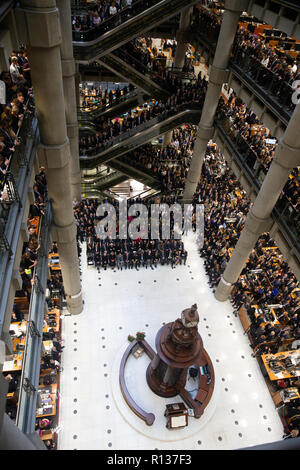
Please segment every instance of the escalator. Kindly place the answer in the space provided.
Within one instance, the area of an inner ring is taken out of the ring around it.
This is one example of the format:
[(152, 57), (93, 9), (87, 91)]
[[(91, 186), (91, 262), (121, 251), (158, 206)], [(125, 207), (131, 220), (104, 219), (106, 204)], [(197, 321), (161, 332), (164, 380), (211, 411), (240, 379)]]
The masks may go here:
[(92, 190), (103, 191), (123, 182), (128, 179), (128, 176), (118, 171), (110, 171), (110, 173), (103, 175), (103, 171), (100, 175), (87, 176), (83, 176), (81, 184), (82, 186), (82, 191), (85, 192)]
[(138, 65), (138, 69), (136, 68), (137, 64), (135, 64), (133, 59), (128, 57), (130, 56), (120, 49), (113, 54), (108, 54), (97, 61), (123, 80), (127, 81), (140, 89), (145, 93), (149, 94), (151, 97), (164, 98), (170, 94), (170, 90), (168, 90), (165, 83), (158, 76), (154, 78), (154, 76), (140, 62)]
[(158, 177), (154, 176), (153, 172), (151, 172), (145, 168), (138, 164), (133, 160), (129, 158), (125, 160), (126, 157), (118, 159), (112, 160), (109, 163), (109, 167), (119, 172), (121, 172), (129, 178), (131, 178), (144, 184), (153, 189), (161, 190), (161, 183)]
[(79, 31), (78, 37), (72, 36), (78, 40), (73, 40), (74, 52), (74, 57), (77, 62), (87, 63), (103, 56), (113, 51), (125, 43), (160, 24), (173, 17), (186, 7), (196, 4), (200, 0), (141, 0), (135, 3), (130, 10), (126, 9), (102, 22), (97, 28), (92, 31), (98, 36), (91, 40), (84, 40), (88, 37)]
[(80, 165), (82, 169), (90, 169), (112, 160), (144, 144), (174, 128), (187, 123), (198, 124), (202, 111), (201, 106), (195, 104), (195, 106), (189, 105), (182, 105), (175, 110), (171, 110), (163, 113), (148, 121), (114, 138), (107, 142), (105, 147), (94, 152), (89, 152), (89, 155), (80, 155)]
[(79, 126), (82, 127), (88, 126), (96, 120), (102, 116), (107, 117), (112, 119), (125, 113), (128, 112), (128, 109), (133, 109), (147, 101), (149, 97), (146, 93), (141, 93), (137, 90), (133, 90), (133, 91), (117, 99), (111, 103), (107, 103), (106, 105), (100, 105), (95, 109), (89, 112), (82, 111), (82, 108), (80, 108), (77, 114), (78, 118)]

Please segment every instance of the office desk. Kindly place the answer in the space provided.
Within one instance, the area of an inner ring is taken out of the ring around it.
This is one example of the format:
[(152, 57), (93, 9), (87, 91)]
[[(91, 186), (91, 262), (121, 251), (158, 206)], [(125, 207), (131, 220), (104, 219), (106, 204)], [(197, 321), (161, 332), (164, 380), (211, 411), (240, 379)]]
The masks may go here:
[(48, 315), (53, 314), (55, 315), (56, 326), (53, 326), (53, 327), (47, 324), (47, 325), (43, 327), (43, 333), (47, 333), (49, 330), (53, 328), (54, 331), (57, 332), (60, 330), (60, 312), (58, 308), (54, 308), (48, 312)]
[(250, 329), (251, 322), (243, 305), (239, 310), (238, 313), (239, 318), (243, 327), (244, 331), (248, 331), (249, 327)]
[[(274, 354), (263, 354), (261, 357), (264, 364), (269, 377), (271, 381), (288, 378), (296, 377), (300, 376), (300, 366), (296, 367), (295, 361), (299, 361), (300, 364), (300, 350), (291, 351), (281, 352)], [(283, 362), (286, 358), (290, 358), (293, 363), (295, 364), (295, 368), (293, 370), (294, 374), (287, 370)], [(276, 361), (283, 369), (278, 372), (274, 372), (269, 365), (270, 361)]]
[(41, 406), (40, 408), (37, 408), (36, 413), (36, 418), (42, 418), (56, 415), (56, 409), (57, 389), (57, 384), (52, 384), (48, 386), (39, 386), (38, 392), (41, 396), (44, 395), (49, 395), (51, 399), (51, 403), (50, 404), (52, 407), (51, 411), (45, 413)]
[[(17, 345), (21, 345), (25, 347), (26, 338), (24, 336), (19, 338), (15, 337), (12, 338), (13, 348), (13, 358), (10, 360), (4, 362), (3, 367), (3, 372), (12, 372), (21, 371), (22, 369), (24, 354), (24, 350), (17, 350)], [(24, 334), (26, 331), (27, 323), (28, 322), (24, 321), (19, 323), (11, 323), (10, 328), (17, 332)]]
[(46, 340), (48, 341), (43, 341), (43, 345), (45, 349), (46, 353), (50, 354), (53, 347), (53, 342), (50, 340)]

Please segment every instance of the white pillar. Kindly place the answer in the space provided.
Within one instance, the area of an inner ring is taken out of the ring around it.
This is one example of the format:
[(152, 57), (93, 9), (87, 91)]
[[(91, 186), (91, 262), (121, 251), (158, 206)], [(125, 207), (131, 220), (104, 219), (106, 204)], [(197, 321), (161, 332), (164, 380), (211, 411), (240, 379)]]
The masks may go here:
[(232, 46), (236, 32), (241, 12), (247, 8), (249, 0), (225, 0), (225, 10), (217, 45), (213, 62), (210, 73), (208, 85), (200, 121), (198, 128), (193, 154), (189, 171), (186, 179), (183, 200), (191, 202), (200, 177), (208, 141), (213, 137), (214, 131), (213, 124), (222, 86), (228, 79), (229, 72), (227, 68), (231, 53)]

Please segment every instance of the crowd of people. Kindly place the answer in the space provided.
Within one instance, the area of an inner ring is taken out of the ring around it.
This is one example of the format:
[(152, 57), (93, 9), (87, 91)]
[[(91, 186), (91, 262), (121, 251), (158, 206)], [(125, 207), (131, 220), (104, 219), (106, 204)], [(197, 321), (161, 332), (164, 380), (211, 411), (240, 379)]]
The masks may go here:
[[(170, 265), (173, 270), (178, 265), (185, 265), (187, 258), (187, 252), (182, 241), (174, 237), (174, 219), (171, 212), (170, 233), (170, 239), (151, 239), (151, 200), (148, 201), (149, 219), (148, 226), (140, 227), (141, 236), (135, 240), (129, 237), (125, 239), (120, 238), (121, 227), (117, 224), (117, 232), (115, 238), (111, 237), (109, 233), (105, 239), (99, 239), (96, 227), (97, 223), (102, 219), (96, 216), (99, 201), (90, 199), (81, 202), (74, 207), (74, 213), (77, 223), (77, 236), (78, 242), (86, 241), (87, 247), (87, 256), (88, 264), (93, 265), (99, 269), (110, 269), (114, 270), (133, 269), (139, 270), (142, 267), (153, 269), (160, 265)], [(129, 199), (127, 201), (128, 208), (134, 203), (136, 204), (141, 203), (145, 204), (145, 201), (138, 198), (133, 200)], [(119, 211), (119, 206), (117, 202), (107, 200), (103, 202), (108, 202), (114, 206), (117, 214)], [(160, 202), (175, 202), (175, 198), (171, 199), (162, 198)], [(126, 224), (132, 221), (132, 217), (128, 217)], [(116, 220), (119, 221), (118, 215)]]
[(104, 90), (100, 88), (90, 88), (87, 90), (83, 88), (80, 92), (81, 98), (81, 106), (84, 111), (90, 111), (94, 109), (106, 108), (106, 106), (110, 106), (114, 103), (118, 103), (121, 97), (125, 99), (127, 95), (133, 91), (135, 87), (131, 84), (128, 84), (128, 86), (126, 85), (122, 88), (118, 87), (114, 90), (110, 89), (108, 92), (108, 87)]
[(91, 155), (96, 154), (107, 147), (113, 138), (150, 120), (156, 117), (161, 117), (176, 113), (182, 105), (189, 104), (198, 105), (199, 109), (202, 107), (205, 95), (207, 83), (205, 79), (200, 78), (196, 81), (192, 83), (186, 83), (174, 77), (173, 82), (177, 84), (175, 92), (165, 100), (153, 100), (145, 104), (143, 109), (133, 110), (122, 119), (118, 118), (111, 119), (103, 116), (100, 117), (97, 123), (97, 133), (90, 135), (82, 135), (79, 139), (79, 147), (80, 155)]
[(219, 103), (218, 110), (219, 116), (226, 117), (228, 125), (226, 129), (228, 132), (232, 131), (234, 137), (240, 146), (243, 142), (249, 145), (244, 147), (245, 153), (248, 148), (248, 160), (247, 162), (250, 167), (256, 169), (258, 164), (262, 165), (267, 172), (272, 161), (275, 150), (278, 144), (277, 139), (270, 136), (270, 131), (266, 127), (262, 125), (254, 112), (232, 91), (227, 103), (221, 96)]
[[(300, 344), (300, 299), (297, 280), (268, 232), (264, 233), (259, 238), (231, 294), (231, 301), (237, 313), (242, 306), (246, 311), (251, 323), (248, 333), (254, 355), (260, 359), (261, 354), (274, 353), (298, 349)], [(205, 209), (205, 233), (203, 246), (199, 249), (208, 278), (209, 285), (214, 291), (218, 284), (237, 242), (251, 204), (245, 192), (215, 146), (208, 146), (202, 172), (202, 176), (194, 196), (194, 203), (204, 203)], [(295, 418), (299, 413), (299, 398), (285, 405), (282, 409), (281, 415), (284, 426), (285, 437), (298, 437), (300, 432), (300, 420)], [(273, 392), (292, 387), (300, 388), (300, 380), (296, 376), (289, 379), (279, 380), (272, 384)], [(273, 305), (276, 309), (277, 320), (272, 316), (266, 317), (264, 312), (270, 312)], [(261, 361), (262, 372), (266, 375)]]
[[(262, 180), (267, 172), (273, 160), (274, 154), (278, 145), (278, 139), (270, 135), (269, 129), (262, 125), (253, 111), (232, 91), (227, 102), (221, 97), (219, 103), (217, 114), (218, 119), (220, 120), (225, 131), (236, 144), (244, 157), (247, 164), (254, 172), (258, 172), (258, 179)], [(299, 218), (297, 214), (299, 210), (300, 193), (299, 176), (299, 168), (294, 168), (291, 172), (290, 176), (284, 187), (277, 205), (278, 208), (283, 209), (288, 201), (292, 209), (295, 230), (299, 232)]]
[(72, 27), (73, 31), (78, 32), (84, 32), (88, 31), (92, 29), (97, 29), (104, 21), (118, 13), (125, 8), (131, 8), (137, 0), (95, 0), (94, 2), (86, 5), (86, 14), (82, 15), (73, 14), (72, 19)]
[(27, 56), (26, 50), (21, 48), (17, 51), (12, 51), (9, 58), (10, 66), (8, 71), (3, 71), (0, 75), (0, 80), (4, 82), (5, 86), (5, 104), (0, 104), (0, 201), (5, 200), (8, 194), (4, 191), (5, 183), (5, 176), (9, 168), (13, 156), (20, 142), (19, 132), (25, 113), (31, 112), (33, 100), (33, 97), (31, 85), (30, 68)]
[(183, 191), (187, 174), (190, 164), (194, 143), (193, 135), (195, 131), (193, 126), (187, 125), (186, 126), (177, 128), (173, 130), (171, 143), (162, 147), (149, 144), (139, 147), (119, 158), (120, 161), (126, 162), (147, 171), (160, 180), (161, 183), (162, 193), (171, 193), (178, 195)]
[[(267, 69), (275, 74), (282, 81), (290, 85), (296, 80), (299, 80), (300, 76), (300, 66), (296, 59), (291, 58), (288, 61), (287, 56), (279, 56), (274, 46), (266, 42), (264, 38), (257, 36), (246, 30), (241, 30), (237, 32), (235, 40), (235, 45), (233, 50), (233, 54), (237, 54), (237, 48), (238, 49), (253, 58), (253, 67), (255, 72), (256, 62), (261, 64)], [(263, 84), (267, 86), (267, 81), (269, 77), (266, 73), (261, 79)]]
[[(267, 39), (260, 35), (254, 34), (249, 30), (242, 27), (237, 31), (232, 50), (232, 59), (261, 85), (266, 88), (292, 111), (295, 106), (291, 98), (293, 91), (292, 84), (297, 82), (300, 77), (300, 55), (296, 58), (288, 54), (288, 51), (278, 51), (278, 48)], [(194, 28), (198, 28), (201, 24), (201, 34), (206, 37), (209, 42), (216, 43), (219, 35), (222, 20), (222, 16), (206, 9), (194, 9)], [(287, 35), (282, 32), (283, 37)], [(274, 39), (279, 39), (275, 36)]]

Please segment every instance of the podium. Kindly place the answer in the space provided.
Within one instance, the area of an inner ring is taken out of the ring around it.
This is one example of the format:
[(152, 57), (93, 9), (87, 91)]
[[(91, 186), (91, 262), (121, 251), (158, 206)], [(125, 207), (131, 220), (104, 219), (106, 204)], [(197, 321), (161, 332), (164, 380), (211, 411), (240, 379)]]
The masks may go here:
[(173, 403), (171, 404), (167, 404), (164, 416), (167, 417), (167, 422), (166, 426), (168, 429), (172, 429), (182, 427), (184, 427), (188, 425), (188, 411), (184, 403)]

